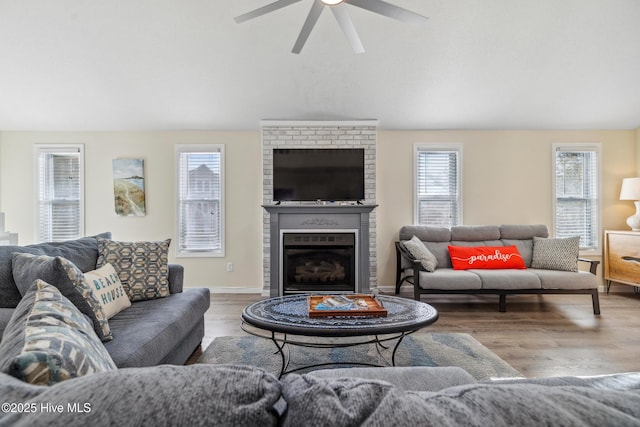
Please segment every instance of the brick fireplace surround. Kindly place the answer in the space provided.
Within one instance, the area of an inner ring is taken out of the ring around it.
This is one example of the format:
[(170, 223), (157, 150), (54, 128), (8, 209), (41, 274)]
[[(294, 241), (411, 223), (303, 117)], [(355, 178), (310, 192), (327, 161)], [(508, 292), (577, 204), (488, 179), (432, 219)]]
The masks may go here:
[[(272, 234), (274, 227), (273, 221), (278, 219), (269, 212), (303, 212), (308, 216), (300, 220), (306, 224), (303, 228), (332, 230), (337, 227), (358, 230), (358, 235), (366, 240), (359, 245), (360, 253), (359, 284), (355, 290), (368, 291), (377, 288), (377, 259), (375, 202), (376, 194), (376, 152), (377, 120), (349, 121), (278, 121), (266, 120), (261, 122), (262, 128), (263, 162), (263, 214), (263, 296), (277, 296), (280, 292), (280, 277), (278, 273), (281, 267), (279, 258), (280, 240), (280, 233)], [(276, 208), (273, 201), (272, 170), (274, 148), (363, 148), (365, 152), (365, 200), (359, 205), (337, 203), (320, 205), (306, 202), (284, 202)], [(345, 224), (341, 224), (340, 214), (335, 221), (334, 213), (344, 213)], [(287, 225), (292, 223), (287, 219)]]

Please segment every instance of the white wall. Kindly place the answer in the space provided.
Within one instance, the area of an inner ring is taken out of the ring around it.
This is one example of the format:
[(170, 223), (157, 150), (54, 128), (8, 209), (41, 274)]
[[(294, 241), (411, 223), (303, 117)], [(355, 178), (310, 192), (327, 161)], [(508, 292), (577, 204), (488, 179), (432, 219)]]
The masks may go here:
[[(33, 143), (84, 143), (87, 176), (86, 193), (87, 235), (111, 230), (116, 240), (142, 240), (175, 238), (174, 167), (174, 144), (217, 143), (226, 146), (226, 257), (198, 259), (171, 259), (185, 265), (187, 286), (208, 286), (214, 291), (260, 291), (262, 284), (262, 151), (259, 132), (125, 132), (105, 133), (11, 132), (3, 131), (0, 135), (0, 206), (6, 214), (6, 228), (20, 234), (20, 244), (28, 244), (34, 242)], [(399, 227), (413, 222), (413, 143), (450, 142), (463, 143), (464, 224), (538, 223), (552, 224), (552, 201), (551, 148), (553, 143), (572, 142), (602, 142), (603, 183), (603, 229), (626, 229), (625, 219), (634, 212), (633, 203), (618, 200), (622, 178), (636, 175), (640, 164), (637, 146), (640, 142), (640, 131), (379, 131), (377, 147), (378, 282), (381, 287), (394, 284), (395, 262), (393, 247)], [(147, 216), (140, 218), (116, 217), (113, 207), (111, 160), (117, 157), (138, 157), (144, 159), (147, 191)], [(224, 267), (229, 260), (234, 263), (235, 271), (229, 274)]]

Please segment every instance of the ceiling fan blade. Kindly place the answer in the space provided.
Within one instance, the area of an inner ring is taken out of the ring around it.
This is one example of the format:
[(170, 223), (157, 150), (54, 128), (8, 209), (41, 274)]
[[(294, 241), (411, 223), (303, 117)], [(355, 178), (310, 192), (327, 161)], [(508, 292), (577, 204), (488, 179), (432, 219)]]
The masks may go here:
[(364, 53), (364, 48), (354, 25), (343, 3), (330, 8), (343, 31), (350, 44), (352, 48), (355, 53)]
[(234, 18), (237, 23), (241, 23), (246, 21), (266, 14), (277, 10), (298, 2), (302, 0), (278, 0), (274, 2)]
[(344, 2), (387, 17), (411, 24), (420, 24), (425, 22), (428, 18), (408, 10), (381, 0), (344, 0)]
[(312, 7), (307, 17), (299, 35), (292, 50), (292, 53), (299, 54), (304, 46), (310, 34), (318, 20), (324, 8), (324, 3), (320, 0), (314, 0)]

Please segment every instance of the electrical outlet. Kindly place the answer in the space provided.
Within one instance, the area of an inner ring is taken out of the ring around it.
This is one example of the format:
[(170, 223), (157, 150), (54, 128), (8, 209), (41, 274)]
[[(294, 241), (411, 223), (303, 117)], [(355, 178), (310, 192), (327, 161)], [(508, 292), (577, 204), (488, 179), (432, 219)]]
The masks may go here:
[(233, 272), (234, 268), (234, 266), (232, 262), (228, 262), (226, 266), (226, 271), (229, 272)]

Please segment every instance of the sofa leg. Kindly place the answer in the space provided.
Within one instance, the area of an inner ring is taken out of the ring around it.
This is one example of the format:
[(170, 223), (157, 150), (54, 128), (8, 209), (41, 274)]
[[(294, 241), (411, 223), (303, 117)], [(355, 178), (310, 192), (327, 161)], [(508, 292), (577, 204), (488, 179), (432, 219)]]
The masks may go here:
[(592, 291), (592, 302), (594, 315), (600, 315), (599, 297), (597, 288)]
[(499, 311), (503, 313), (506, 312), (506, 294), (499, 294)]

